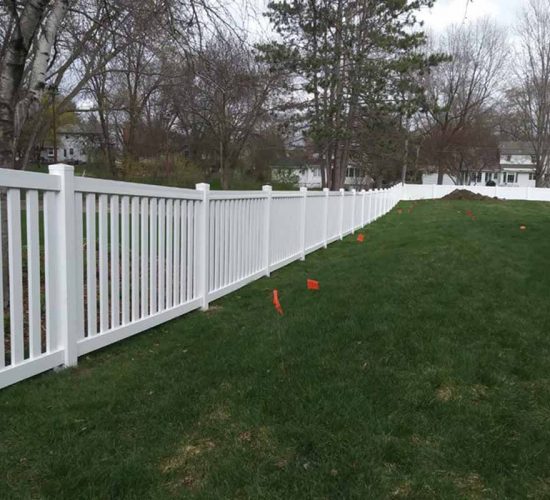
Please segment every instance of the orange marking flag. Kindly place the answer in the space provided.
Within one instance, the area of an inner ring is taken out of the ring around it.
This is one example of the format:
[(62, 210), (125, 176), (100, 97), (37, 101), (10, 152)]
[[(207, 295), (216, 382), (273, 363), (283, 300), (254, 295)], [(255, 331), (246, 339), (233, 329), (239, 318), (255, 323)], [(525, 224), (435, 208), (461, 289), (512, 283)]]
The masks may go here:
[(466, 213), (467, 216), (471, 217), (473, 216), (473, 212), (471, 210), (467, 210)]
[(357, 237), (357, 241), (362, 243), (364, 240), (364, 234), (360, 233)]
[(280, 315), (283, 315), (284, 313), (281, 305), (279, 301), (278, 291), (279, 290), (275, 289), (273, 291), (273, 304), (275, 308)]
[(310, 290), (319, 290), (320, 288), (319, 282), (315, 280), (311, 279), (307, 279), (307, 288)]

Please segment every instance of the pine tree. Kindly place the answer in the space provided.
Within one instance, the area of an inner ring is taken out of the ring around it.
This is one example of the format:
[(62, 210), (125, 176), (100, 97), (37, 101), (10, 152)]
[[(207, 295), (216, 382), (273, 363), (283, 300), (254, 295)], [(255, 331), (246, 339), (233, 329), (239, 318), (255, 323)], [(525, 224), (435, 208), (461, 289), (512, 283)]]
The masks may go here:
[(294, 118), (303, 122), (308, 135), (314, 143), (322, 164), (323, 184), (331, 189), (343, 187), (347, 167), (359, 136), (358, 131), (363, 115), (371, 113), (404, 113), (410, 116), (421, 104), (422, 89), (417, 83), (416, 74), (427, 70), (441, 59), (440, 55), (427, 56), (420, 51), (426, 40), (424, 33), (418, 29), (417, 12), (421, 7), (433, 5), (433, 0), (290, 0), (269, 2), (267, 15), (282, 41), (258, 46), (264, 59), (271, 63), (274, 71), (284, 71), (293, 75), (294, 95), (298, 96)]

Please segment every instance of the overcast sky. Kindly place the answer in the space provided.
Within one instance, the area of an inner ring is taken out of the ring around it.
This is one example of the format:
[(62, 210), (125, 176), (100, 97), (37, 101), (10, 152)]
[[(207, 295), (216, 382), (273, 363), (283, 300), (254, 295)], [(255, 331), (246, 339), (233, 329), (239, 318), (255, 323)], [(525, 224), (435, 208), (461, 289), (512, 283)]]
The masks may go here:
[[(509, 26), (513, 24), (525, 0), (436, 0), (434, 7), (430, 9), (423, 9), (419, 17), (426, 23), (425, 27), (429, 30), (438, 31), (453, 23), (457, 24), (470, 22), (482, 17), (490, 16), (500, 24), (504, 26)], [(242, 0), (249, 6), (247, 14), (236, 15), (242, 19), (246, 19), (247, 28), (253, 38), (264, 38), (269, 36), (271, 30), (267, 19), (261, 15), (266, 9), (268, 0)]]
[(513, 24), (525, 0), (436, 0), (434, 7), (431, 9), (424, 9), (420, 16), (425, 22), (427, 27), (436, 31), (444, 28), (450, 24), (457, 23), (468, 22), (483, 17), (489, 16), (504, 26)]

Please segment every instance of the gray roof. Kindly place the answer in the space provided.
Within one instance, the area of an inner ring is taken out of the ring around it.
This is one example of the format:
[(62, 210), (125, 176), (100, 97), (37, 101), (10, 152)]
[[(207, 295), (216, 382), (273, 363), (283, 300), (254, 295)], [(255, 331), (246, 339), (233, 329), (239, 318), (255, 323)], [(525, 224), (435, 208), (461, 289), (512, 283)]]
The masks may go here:
[(499, 143), (499, 148), (501, 155), (531, 155), (535, 154), (534, 149), (531, 143), (524, 141), (508, 141)]
[(294, 170), (298, 169), (319, 168), (320, 165), (312, 163), (307, 162), (301, 159), (281, 158), (274, 161), (270, 166), (270, 168), (275, 169), (289, 169)]

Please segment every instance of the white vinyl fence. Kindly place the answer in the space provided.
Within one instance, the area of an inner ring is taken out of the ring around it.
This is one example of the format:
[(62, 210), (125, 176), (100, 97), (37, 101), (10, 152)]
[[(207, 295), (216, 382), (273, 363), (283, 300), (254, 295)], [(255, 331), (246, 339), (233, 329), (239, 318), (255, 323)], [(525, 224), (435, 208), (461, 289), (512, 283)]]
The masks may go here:
[(0, 221), (7, 221), (0, 234), (8, 240), (5, 247), (0, 240), (0, 304), (9, 304), (0, 310), (0, 388), (58, 366), (76, 366), (79, 357), (198, 308), (206, 309), (210, 302), (297, 259), (353, 232), (388, 212), (401, 198), (402, 186), (373, 191), (273, 192), (269, 186), (258, 192), (210, 191), (208, 184), (200, 184), (193, 190), (75, 177), (71, 165), (51, 165), (49, 175), (0, 169), (1, 209), (6, 211)]
[(550, 188), (518, 187), (496, 186), (492, 187), (484, 186), (442, 185), (425, 185), (407, 184), (403, 186), (402, 197), (403, 200), (411, 200), (434, 199), (442, 198), (456, 189), (462, 189), (486, 196), (509, 200), (550, 201)]

